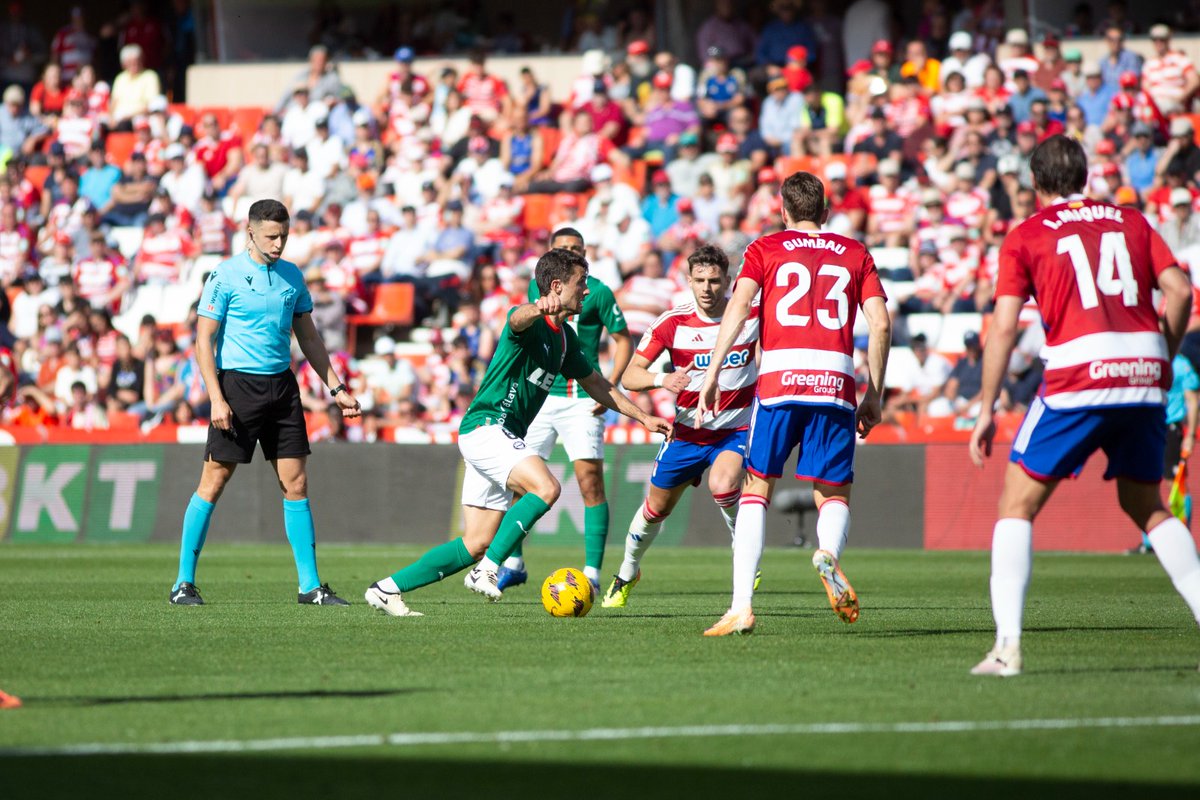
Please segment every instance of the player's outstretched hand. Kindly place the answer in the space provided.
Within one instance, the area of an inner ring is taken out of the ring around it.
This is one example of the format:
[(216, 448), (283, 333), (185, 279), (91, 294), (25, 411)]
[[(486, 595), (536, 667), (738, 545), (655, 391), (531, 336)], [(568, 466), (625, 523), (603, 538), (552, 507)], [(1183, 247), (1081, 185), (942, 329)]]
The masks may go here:
[(669, 374), (664, 380), (663, 387), (672, 393), (677, 394), (687, 388), (691, 381), (691, 376), (685, 371), (679, 370)]
[(342, 412), (344, 418), (353, 418), (361, 416), (361, 407), (359, 401), (347, 390), (338, 393), (335, 399), (337, 403), (341, 408)]
[(978, 468), (983, 466), (985, 457), (990, 457), (992, 453), (992, 446), (996, 431), (995, 424), (991, 414), (987, 412), (981, 412), (977, 420), (970, 439), (969, 450), (972, 461)]
[(882, 418), (881, 405), (878, 397), (869, 392), (858, 405), (855, 414), (857, 431), (861, 439), (865, 439), (873, 428), (880, 424)]
[(219, 430), (227, 431), (232, 429), (232, 425), (233, 415), (232, 410), (228, 403), (223, 400), (213, 400), (211, 404), (210, 417), (211, 424)]
[(556, 294), (541, 295), (535, 302), (535, 305), (542, 314), (549, 316), (559, 313), (562, 309), (562, 304), (560, 299)]
[(665, 436), (667, 441), (673, 440), (673, 424), (665, 419), (655, 416), (647, 416), (642, 423), (646, 429), (653, 433), (659, 433)]
[(705, 376), (705, 381), (699, 395), (697, 411), (693, 426), (699, 430), (707, 413), (714, 413), (720, 404), (720, 392), (719, 379), (710, 373)]

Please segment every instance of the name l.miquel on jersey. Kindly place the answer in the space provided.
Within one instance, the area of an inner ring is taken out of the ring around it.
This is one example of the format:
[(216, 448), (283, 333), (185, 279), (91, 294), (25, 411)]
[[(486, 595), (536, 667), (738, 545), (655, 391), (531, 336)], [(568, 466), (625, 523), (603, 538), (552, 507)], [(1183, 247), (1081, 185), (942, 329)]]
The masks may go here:
[(1124, 223), (1122, 209), (1113, 206), (1103, 205), (1085, 206), (1077, 208), (1065, 208), (1055, 211), (1059, 221), (1043, 218), (1042, 223), (1052, 230), (1057, 230), (1067, 223), (1084, 222), (1095, 222), (1107, 220)]

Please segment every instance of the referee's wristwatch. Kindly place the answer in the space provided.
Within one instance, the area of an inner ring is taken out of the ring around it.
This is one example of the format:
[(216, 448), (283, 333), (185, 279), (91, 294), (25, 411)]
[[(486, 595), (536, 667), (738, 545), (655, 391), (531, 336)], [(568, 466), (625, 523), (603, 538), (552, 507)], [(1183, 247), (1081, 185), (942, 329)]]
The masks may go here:
[(339, 385), (330, 390), (330, 395), (335, 398), (339, 393), (347, 391), (347, 389), (344, 383), (340, 383)]

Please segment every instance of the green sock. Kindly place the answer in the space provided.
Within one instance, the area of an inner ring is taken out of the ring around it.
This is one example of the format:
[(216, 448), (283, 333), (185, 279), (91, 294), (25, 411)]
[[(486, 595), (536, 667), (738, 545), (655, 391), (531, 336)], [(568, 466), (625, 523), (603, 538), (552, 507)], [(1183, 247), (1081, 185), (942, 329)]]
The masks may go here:
[(515, 547), (512, 551), (509, 557), (512, 558), (523, 558), (523, 539), (518, 541)]
[(470, 556), (461, 537), (439, 545), (427, 551), (415, 562), (396, 573), (392, 577), (401, 592), (407, 592), (441, 580), (470, 566), (476, 562)]
[(509, 508), (502, 520), (496, 535), (485, 555), (497, 564), (502, 563), (527, 534), (535, 522), (551, 509), (541, 498), (531, 493), (527, 493)]
[(609, 506), (607, 501), (595, 506), (585, 507), (584, 512), (585, 566), (599, 571), (602, 565), (609, 524)]

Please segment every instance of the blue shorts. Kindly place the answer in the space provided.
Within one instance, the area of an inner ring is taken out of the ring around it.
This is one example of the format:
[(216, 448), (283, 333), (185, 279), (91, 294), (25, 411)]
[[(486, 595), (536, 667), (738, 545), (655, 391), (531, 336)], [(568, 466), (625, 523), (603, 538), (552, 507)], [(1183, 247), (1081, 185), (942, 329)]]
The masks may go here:
[(830, 485), (845, 485), (853, 482), (853, 464), (855, 452), (855, 420), (853, 411), (840, 407), (812, 404), (786, 404), (774, 406), (762, 406), (756, 401), (752, 416), (746, 465), (749, 472), (763, 478), (776, 478), (782, 475), (784, 466), (794, 449), (799, 449), (795, 475), (799, 479)]
[(1165, 408), (1158, 406), (1142, 406), (1065, 410), (1047, 408), (1041, 398), (1035, 398), (1026, 415), (1012, 447), (1010, 459), (1035, 478), (1046, 480), (1077, 476), (1090, 456), (1099, 448), (1108, 456), (1108, 466), (1104, 474), (1105, 479), (1123, 478), (1146, 483), (1157, 483), (1162, 479), (1166, 436)]
[(747, 440), (747, 430), (734, 431), (718, 442), (708, 445), (676, 440), (666, 442), (661, 446), (656, 458), (650, 480), (653, 486), (667, 490), (692, 482), (700, 477), (721, 453), (728, 451), (736, 452), (740, 457), (745, 456)]

